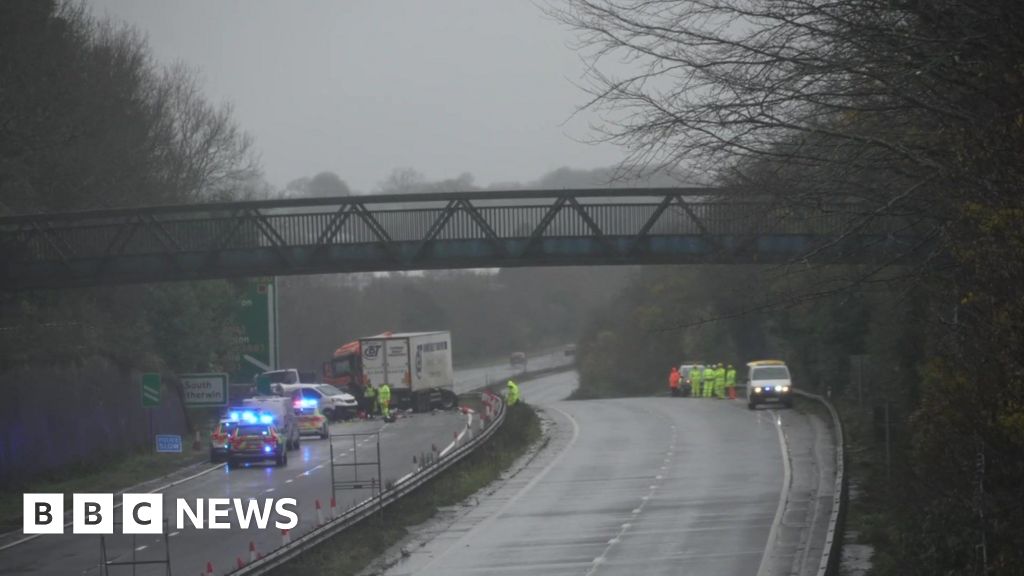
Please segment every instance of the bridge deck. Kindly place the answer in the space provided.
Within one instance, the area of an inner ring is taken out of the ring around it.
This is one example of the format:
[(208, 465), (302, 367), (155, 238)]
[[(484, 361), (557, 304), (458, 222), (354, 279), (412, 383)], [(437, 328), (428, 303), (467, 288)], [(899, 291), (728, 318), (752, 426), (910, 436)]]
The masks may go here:
[(606, 189), (590, 190), (449, 193), (436, 195), (394, 195), (189, 205), (0, 218), (0, 283), (6, 290), (266, 275), (478, 267), (677, 263), (776, 263), (805, 258), (824, 263), (855, 263), (907, 252), (916, 240), (914, 224), (898, 217), (879, 217), (857, 204), (837, 204), (826, 207), (796, 207), (758, 200), (729, 200), (713, 189)]

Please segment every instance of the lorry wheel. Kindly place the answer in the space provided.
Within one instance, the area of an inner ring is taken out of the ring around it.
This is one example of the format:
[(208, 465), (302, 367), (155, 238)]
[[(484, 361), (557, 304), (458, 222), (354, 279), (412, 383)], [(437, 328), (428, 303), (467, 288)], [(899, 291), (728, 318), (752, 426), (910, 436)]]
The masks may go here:
[(441, 408), (445, 410), (449, 410), (453, 409), (456, 405), (457, 398), (456, 398), (455, 394), (449, 391), (442, 391), (441, 396)]

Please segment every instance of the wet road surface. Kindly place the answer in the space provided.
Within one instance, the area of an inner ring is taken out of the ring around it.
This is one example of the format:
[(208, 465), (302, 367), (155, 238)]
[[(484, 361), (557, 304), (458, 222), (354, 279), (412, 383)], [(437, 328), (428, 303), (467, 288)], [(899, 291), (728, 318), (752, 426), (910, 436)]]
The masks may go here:
[(524, 398), (544, 411), (553, 423), (549, 446), (488, 496), (428, 536), (404, 544), (411, 554), (390, 568), (389, 575), (514, 574), (690, 574), (703, 576), (784, 573), (776, 556), (765, 552), (769, 541), (784, 531), (782, 489), (790, 476), (780, 433), (784, 420), (802, 421), (810, 417), (790, 410), (748, 410), (742, 401), (660, 397), (562, 402), (575, 385), (576, 374), (569, 371), (522, 384)]

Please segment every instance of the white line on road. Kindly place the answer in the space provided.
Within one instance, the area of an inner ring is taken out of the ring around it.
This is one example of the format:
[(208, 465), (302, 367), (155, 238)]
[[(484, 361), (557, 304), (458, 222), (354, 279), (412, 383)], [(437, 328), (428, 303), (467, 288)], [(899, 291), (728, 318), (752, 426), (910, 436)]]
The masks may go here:
[(778, 530), (785, 510), (791, 479), (791, 468), (788, 447), (781, 425), (781, 419), (777, 417), (774, 420), (778, 434), (784, 469), (784, 476), (779, 498), (779, 503), (769, 533), (765, 549), (758, 569), (757, 576), (768, 576), (768, 560), (774, 549)]
[[(217, 464), (217, 465), (203, 470), (190, 476), (169, 483), (151, 490), (147, 493), (154, 493), (161, 492), (167, 489), (207, 474), (216, 470), (223, 469), (224, 464)], [(0, 551), (2, 551), (33, 540), (43, 535), (41, 534), (33, 534), (20, 539), (0, 547)], [(63, 527), (66, 528), (72, 526), (73, 522), (66, 522)], [(117, 503), (114, 507), (115, 510), (121, 507), (123, 503)], [(131, 487), (118, 494), (122, 494), (135, 488)]]
[(531, 490), (538, 483), (556, 466), (575, 444), (580, 434), (579, 424), (570, 414), (553, 406), (545, 408), (559, 412), (567, 418), (572, 425), (572, 437), (559, 454), (555, 457), (500, 508), (495, 512), (464, 533), (461, 538), (420, 568), (420, 571), (425, 572), (432, 565), (443, 559), (453, 550), (463, 548), (462, 543), (473, 534), (487, 527), (511, 508), (522, 497)]
[(149, 545), (141, 545), (135, 548), (136, 551), (141, 551), (149, 547), (147, 546)]

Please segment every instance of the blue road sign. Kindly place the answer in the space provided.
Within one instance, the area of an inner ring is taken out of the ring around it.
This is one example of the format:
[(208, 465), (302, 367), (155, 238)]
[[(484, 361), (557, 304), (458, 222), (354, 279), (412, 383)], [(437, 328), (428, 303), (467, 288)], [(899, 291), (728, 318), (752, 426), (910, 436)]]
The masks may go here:
[(182, 439), (180, 435), (161, 435), (159, 434), (155, 436), (156, 442), (156, 452), (161, 453), (182, 453)]

